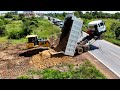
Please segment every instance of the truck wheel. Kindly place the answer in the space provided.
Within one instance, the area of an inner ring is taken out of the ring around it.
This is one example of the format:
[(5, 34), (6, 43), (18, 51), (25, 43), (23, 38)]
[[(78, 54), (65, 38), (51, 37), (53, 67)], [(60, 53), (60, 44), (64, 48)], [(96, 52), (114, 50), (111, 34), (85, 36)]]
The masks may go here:
[(81, 47), (77, 47), (77, 54), (79, 54), (79, 55), (83, 53), (83, 48)]

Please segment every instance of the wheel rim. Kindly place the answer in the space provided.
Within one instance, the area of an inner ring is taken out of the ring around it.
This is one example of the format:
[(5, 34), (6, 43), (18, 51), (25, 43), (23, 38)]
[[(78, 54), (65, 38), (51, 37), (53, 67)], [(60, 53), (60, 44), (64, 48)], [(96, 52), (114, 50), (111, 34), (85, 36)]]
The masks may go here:
[(76, 51), (78, 51), (78, 54), (82, 54), (83, 52), (83, 48), (80, 48)]

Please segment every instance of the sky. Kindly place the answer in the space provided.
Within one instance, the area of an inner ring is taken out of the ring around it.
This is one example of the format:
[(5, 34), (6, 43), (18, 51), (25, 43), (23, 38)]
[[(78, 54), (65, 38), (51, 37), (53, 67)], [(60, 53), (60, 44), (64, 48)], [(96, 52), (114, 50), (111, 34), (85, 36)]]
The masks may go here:
[[(65, 12), (72, 13), (74, 11), (35, 11), (33, 12), (46, 13), (61, 13)], [(101, 11), (105, 13), (109, 13), (113, 14), (117, 12), (119, 12), (120, 14), (120, 11)], [(0, 11), (0, 13), (6, 13), (11, 11)], [(22, 13), (24, 11), (19, 11), (17, 12)], [(83, 11), (84, 14), (86, 11)]]

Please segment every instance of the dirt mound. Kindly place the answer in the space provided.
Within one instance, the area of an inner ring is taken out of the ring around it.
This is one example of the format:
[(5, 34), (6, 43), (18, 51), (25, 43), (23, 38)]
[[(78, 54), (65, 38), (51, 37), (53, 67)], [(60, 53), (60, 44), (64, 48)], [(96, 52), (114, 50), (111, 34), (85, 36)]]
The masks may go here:
[(51, 67), (64, 63), (76, 64), (81, 63), (82, 60), (86, 60), (85, 59), (82, 55), (80, 56), (73, 57), (61, 55), (62, 54), (58, 54), (54, 56), (52, 56), (49, 52), (49, 50), (45, 50), (45, 51), (39, 53), (39, 54), (32, 56), (32, 61), (31, 59), (30, 64), (34, 66), (35, 68), (39, 69), (43, 69)]

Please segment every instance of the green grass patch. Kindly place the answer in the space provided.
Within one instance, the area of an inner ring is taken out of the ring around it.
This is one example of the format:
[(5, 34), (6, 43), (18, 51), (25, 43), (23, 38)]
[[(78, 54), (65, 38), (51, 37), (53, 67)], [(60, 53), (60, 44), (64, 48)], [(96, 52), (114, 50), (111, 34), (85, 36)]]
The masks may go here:
[(110, 42), (119, 46), (120, 46), (120, 40), (115, 39), (111, 38), (106, 38), (104, 39)]
[(13, 21), (9, 24), (6, 25), (6, 29), (8, 32), (8, 33), (15, 30), (15, 31), (19, 31), (23, 29), (21, 28), (22, 24), (22, 21), (20, 20), (16, 21)]
[(33, 32), (33, 34), (37, 34), (39, 38), (48, 38), (53, 35), (53, 36), (59, 33), (60, 32), (60, 28), (54, 25), (47, 20), (45, 19), (40, 19), (39, 22), (39, 27), (35, 28)]
[(0, 37), (0, 43), (8, 42), (7, 41), (7, 36), (3, 37)]
[(23, 75), (16, 78), (17, 79), (31, 79), (31, 77), (26, 75)]
[(8, 41), (10, 41), (10, 43), (14, 45), (17, 44), (21, 44), (27, 42), (27, 38), (17, 39), (8, 39), (6, 35), (5, 37), (0, 37), (0, 44), (4, 43)]
[(58, 71), (60, 70), (50, 69), (52, 68), (41, 70), (29, 70), (27, 74), (28, 76), (31, 75), (29, 76), (33, 75), (37, 75), (41, 77), (41, 79), (106, 79), (106, 77), (98, 70), (87, 60), (82, 64), (81, 64), (78, 68), (74, 69), (74, 65), (70, 64), (63, 64), (66, 65), (69, 67), (69, 70), (64, 72)]
[[(38, 35), (39, 38), (49, 38), (51, 36), (56, 36), (56, 33), (57, 35), (60, 31), (60, 28), (54, 25), (47, 20), (42, 18), (39, 18), (38, 21), (38, 27), (34, 27), (33, 30), (34, 31), (30, 34), (34, 34)], [(11, 23), (6, 25), (6, 29), (9, 35), (10, 32), (20, 32), (22, 29), (22, 24), (23, 24), (21, 20), (17, 20), (15, 21), (11, 21)], [(27, 41), (25, 38), (21, 38), (21, 39), (8, 39), (9, 40), (11, 40), (12, 43), (15, 44), (23, 43)], [(7, 35), (6, 37), (2, 37), (0, 38), (0, 42), (7, 41), (7, 39)]]
[(22, 38), (20, 39), (11, 39), (12, 44), (21, 44), (27, 42), (27, 39), (26, 38)]

